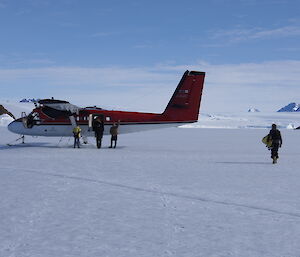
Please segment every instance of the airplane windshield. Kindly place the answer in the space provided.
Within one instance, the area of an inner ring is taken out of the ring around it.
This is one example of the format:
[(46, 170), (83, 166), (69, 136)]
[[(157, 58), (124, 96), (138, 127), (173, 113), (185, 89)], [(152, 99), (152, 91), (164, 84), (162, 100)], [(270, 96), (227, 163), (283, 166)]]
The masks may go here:
[(65, 116), (70, 116), (71, 114), (71, 112), (69, 111), (63, 111), (59, 110), (46, 106), (45, 105), (42, 109), (43, 113), (47, 115), (48, 117), (55, 118)]

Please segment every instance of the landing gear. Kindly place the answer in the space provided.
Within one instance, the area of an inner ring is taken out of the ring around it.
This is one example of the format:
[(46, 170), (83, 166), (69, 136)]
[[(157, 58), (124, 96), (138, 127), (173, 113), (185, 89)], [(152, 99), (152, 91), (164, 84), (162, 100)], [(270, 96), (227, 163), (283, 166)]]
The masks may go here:
[(11, 143), (7, 143), (7, 146), (13, 146), (18, 144), (15, 144), (15, 142), (19, 142), (17, 141), (22, 140), (21, 144), (25, 144), (25, 137), (23, 134), (21, 137), (15, 140)]

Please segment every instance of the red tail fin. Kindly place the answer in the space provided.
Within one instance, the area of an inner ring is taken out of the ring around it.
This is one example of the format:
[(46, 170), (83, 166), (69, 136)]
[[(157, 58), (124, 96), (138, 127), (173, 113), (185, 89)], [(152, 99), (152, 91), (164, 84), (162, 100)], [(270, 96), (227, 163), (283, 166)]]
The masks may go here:
[(191, 71), (186, 71), (183, 76), (166, 108), (162, 115), (163, 115), (166, 120), (173, 121), (177, 121), (196, 122), (198, 119), (200, 105), (202, 93), (204, 82), (205, 72)]

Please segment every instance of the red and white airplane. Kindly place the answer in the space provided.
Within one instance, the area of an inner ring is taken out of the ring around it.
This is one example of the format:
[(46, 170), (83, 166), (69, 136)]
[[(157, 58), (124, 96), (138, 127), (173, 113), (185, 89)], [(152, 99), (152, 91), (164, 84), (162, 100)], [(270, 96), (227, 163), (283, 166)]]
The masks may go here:
[(84, 137), (94, 136), (93, 127), (93, 122), (96, 118), (100, 118), (104, 123), (104, 135), (109, 133), (110, 128), (113, 123), (120, 121), (119, 133), (129, 133), (160, 128), (171, 127), (175, 127), (183, 124), (197, 122), (198, 118), (201, 99), (204, 82), (205, 73), (196, 71), (186, 71), (183, 76), (177, 87), (164, 112), (160, 114), (109, 110), (105, 110), (97, 107), (90, 107), (80, 108), (65, 101), (50, 99), (39, 100), (36, 104), (36, 108), (28, 115), (23, 114), (21, 118), (15, 120), (8, 125), (8, 128), (11, 132), (22, 135), (63, 137), (61, 136), (71, 137), (73, 129), (76, 125), (80, 126)]

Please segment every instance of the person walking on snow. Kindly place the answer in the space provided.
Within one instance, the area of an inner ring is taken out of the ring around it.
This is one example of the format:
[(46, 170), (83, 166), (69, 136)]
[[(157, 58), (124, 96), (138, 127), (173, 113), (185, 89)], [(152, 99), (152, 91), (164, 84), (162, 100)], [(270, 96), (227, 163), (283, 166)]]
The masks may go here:
[(74, 127), (73, 131), (74, 141), (74, 147), (75, 149), (77, 145), (78, 148), (80, 148), (80, 144), (79, 140), (81, 135), (81, 128), (79, 126), (75, 126), (77, 127)]
[(114, 143), (114, 148), (116, 148), (117, 140), (118, 130), (119, 124), (120, 126), (120, 122), (119, 120), (117, 124), (114, 122), (112, 127), (110, 128), (111, 140), (111, 146), (108, 148), (112, 148), (113, 146), (113, 141)]
[(282, 145), (282, 140), (281, 133), (277, 128), (276, 124), (272, 124), (272, 128), (269, 133), (267, 138), (267, 142), (272, 142), (271, 147), (271, 157), (273, 160), (273, 164), (277, 163), (277, 159), (279, 158), (278, 154), (278, 150)]

